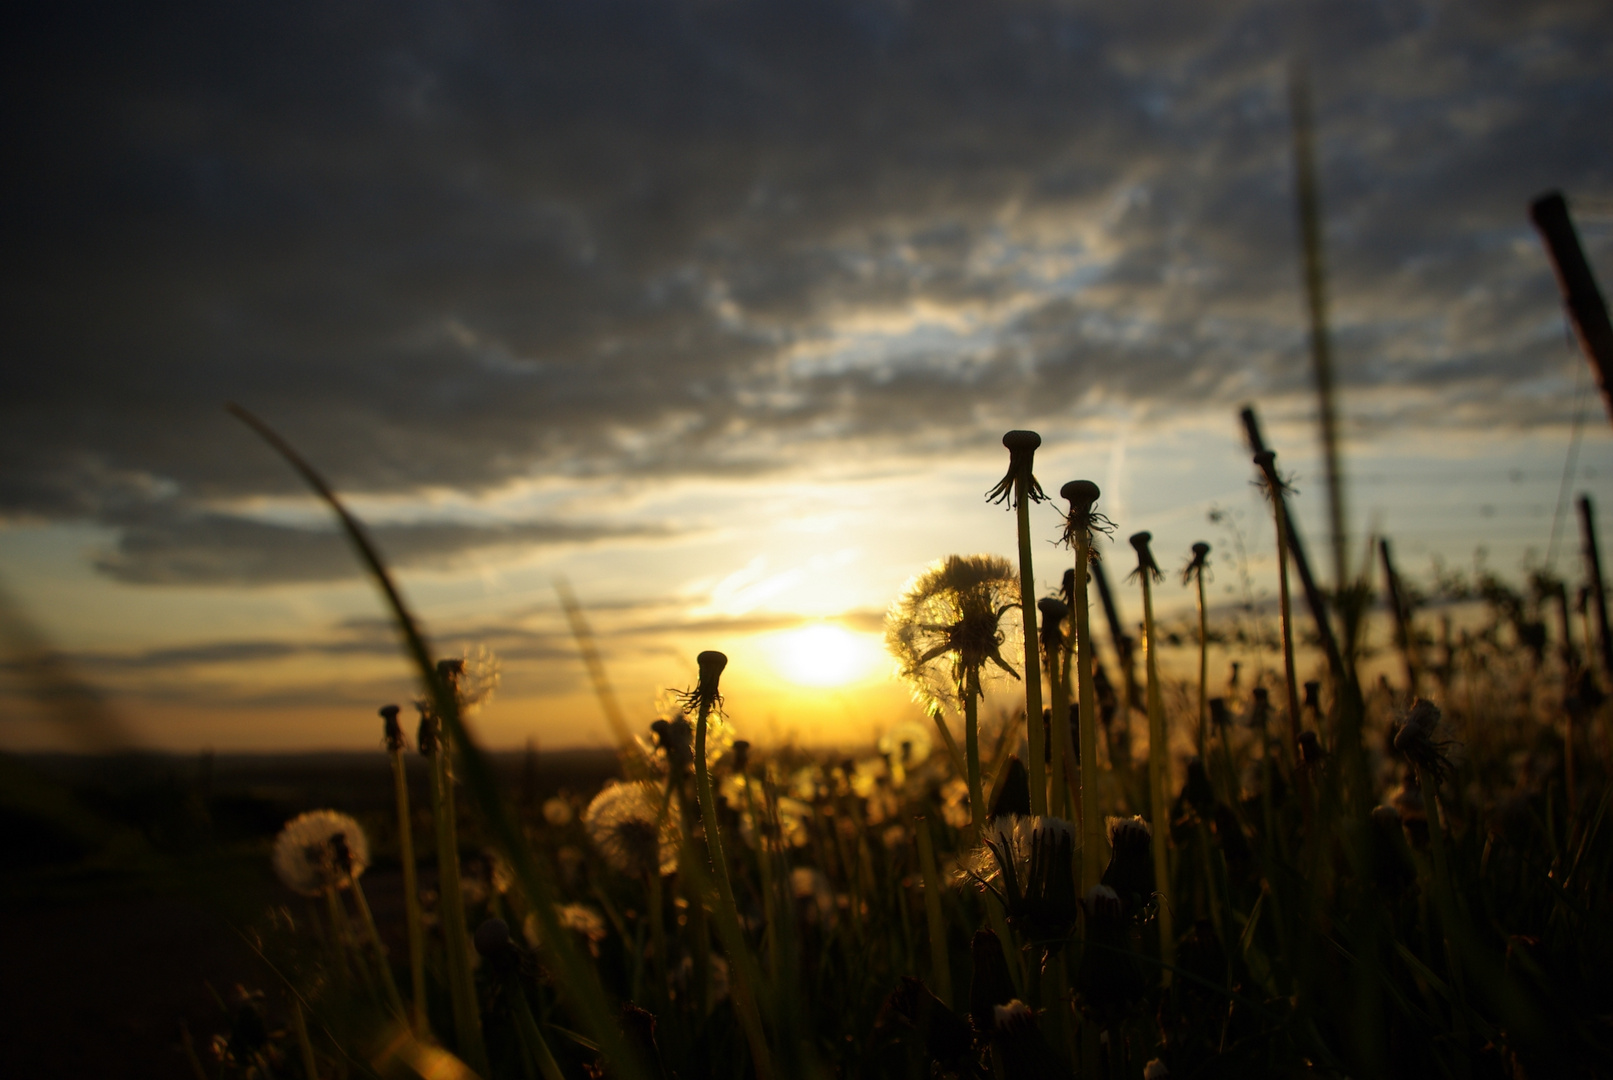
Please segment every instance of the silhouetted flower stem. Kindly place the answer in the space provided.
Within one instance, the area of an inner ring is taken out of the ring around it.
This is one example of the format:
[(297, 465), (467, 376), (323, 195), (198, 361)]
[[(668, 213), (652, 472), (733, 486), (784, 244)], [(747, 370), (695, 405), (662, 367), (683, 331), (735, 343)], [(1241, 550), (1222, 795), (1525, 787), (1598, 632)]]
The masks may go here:
[(1073, 750), (1070, 744), (1069, 703), (1069, 689), (1066, 670), (1061, 661), (1067, 650), (1062, 625), (1070, 610), (1061, 599), (1044, 598), (1038, 601), (1044, 657), (1048, 672), (1050, 703), (1048, 714), (1051, 738), (1050, 813), (1054, 816), (1079, 821), (1079, 796), (1073, 782), (1076, 774)]
[(450, 750), (440, 736), (434, 717), (430, 726), (434, 739), (429, 748), (422, 739), (421, 752), (429, 754), (433, 811), (437, 848), (437, 872), (439, 925), (443, 934), (447, 968), (447, 977), (457, 1053), (475, 1069), (485, 1070), (485, 1048), (482, 1044), (478, 1009), (466, 940), (468, 925), (464, 911), (459, 869), (457, 831), (454, 810), (453, 775)]
[[(1144, 616), (1143, 634), (1145, 654), (1146, 698), (1150, 737), (1149, 756), (1149, 779), (1151, 818), (1159, 840), (1152, 845), (1156, 888), (1161, 897), (1158, 916), (1161, 958), (1168, 966), (1174, 960), (1174, 940), (1171, 915), (1171, 894), (1168, 857), (1169, 823), (1165, 788), (1169, 763), (1166, 726), (1158, 667), (1157, 645), (1152, 598), (1152, 584), (1162, 576), (1149, 548), (1151, 533), (1139, 532), (1129, 538), (1138, 555), (1139, 563), (1136, 575), (1140, 581)], [(1167, 967), (1163, 973), (1164, 983), (1169, 986), (1172, 971)]]
[(429, 1031), (424, 972), (424, 936), (419, 899), (419, 890), (412, 832), (412, 820), (404, 755), (406, 741), (398, 721), (399, 706), (389, 704), (379, 711), (385, 722), (385, 737), (392, 768), (399, 839), (399, 856), (402, 869), (410, 963), (412, 1003), (412, 1027), (417, 1038), (425, 1038)]
[(971, 669), (965, 676), (964, 700), (965, 724), (965, 754), (971, 816), (977, 835), (982, 834), (985, 827), (986, 815), (986, 802), (982, 784), (979, 738), (978, 704), (981, 693), (977, 671)]
[(400, 1022), (408, 1022), (408, 1014), (395, 981), (380, 934), (360, 881), (354, 877), (352, 891), (364, 930), (375, 953), (377, 967), (382, 989), (388, 1005)]
[(726, 654), (708, 649), (697, 656), (698, 685), (684, 695), (684, 703), (695, 708), (694, 762), (696, 793), (707, 850), (717, 894), (716, 924), (730, 961), (730, 975), (736, 1010), (749, 1042), (758, 1076), (765, 1080), (774, 1074), (770, 1052), (762, 1029), (757, 997), (760, 988), (759, 968), (749, 950), (741, 930), (728, 864), (722, 843), (707, 758), (707, 734), (712, 710), (721, 706), (720, 677), (727, 664)]
[(1100, 882), (1104, 860), (1103, 822), (1098, 803), (1097, 782), (1097, 706), (1093, 664), (1093, 648), (1088, 591), (1093, 532), (1107, 528), (1107, 520), (1093, 510), (1100, 493), (1097, 484), (1084, 480), (1065, 483), (1059, 494), (1070, 502), (1064, 538), (1074, 549), (1074, 570), (1072, 596), (1075, 623), (1076, 673), (1079, 713), (1080, 773), (1079, 799), (1082, 845), (1080, 880), (1082, 894)]
[(1199, 647), (1198, 692), (1198, 727), (1196, 749), (1201, 761), (1206, 756), (1208, 721), (1207, 665), (1208, 640), (1207, 635), (1207, 612), (1205, 574), (1210, 545), (1203, 542), (1197, 542), (1192, 546), (1193, 558), (1183, 572), (1183, 584), (1196, 583)]
[(1004, 434), (1003, 444), (1010, 452), (1010, 466), (1004, 478), (987, 496), (988, 500), (999, 502), (1010, 499), (1017, 513), (1020, 597), (1024, 645), (1024, 682), (1032, 812), (1037, 815), (1047, 814), (1044, 730), (1042, 720), (1041, 677), (1039, 664), (1035, 580), (1033, 570), (1029, 510), (1031, 502), (1044, 501), (1047, 497), (1033, 475), (1034, 454), (1042, 440), (1036, 432), (1017, 430)]
[(1286, 755), (1307, 820), (1311, 817), (1307, 774), (1299, 768), (1300, 756), (1299, 744), (1300, 718), (1298, 683), (1295, 667), (1292, 611), (1288, 572), (1289, 551), (1288, 516), (1285, 504), (1286, 487), (1275, 469), (1275, 452), (1268, 449), (1256, 454), (1253, 462), (1262, 469), (1265, 490), (1272, 503), (1276, 532), (1280, 607), (1287, 705), (1289, 716), (1289, 736)]

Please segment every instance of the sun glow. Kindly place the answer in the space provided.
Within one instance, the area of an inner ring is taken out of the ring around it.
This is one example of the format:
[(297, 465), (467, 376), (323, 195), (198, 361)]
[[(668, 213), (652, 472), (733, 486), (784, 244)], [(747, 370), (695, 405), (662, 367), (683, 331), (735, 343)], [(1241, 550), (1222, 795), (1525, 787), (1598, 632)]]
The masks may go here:
[(845, 685), (863, 678), (875, 671), (884, 657), (882, 646), (874, 636), (854, 633), (832, 623), (818, 623), (800, 629), (774, 634), (769, 644), (773, 665), (780, 675), (799, 685), (822, 687)]

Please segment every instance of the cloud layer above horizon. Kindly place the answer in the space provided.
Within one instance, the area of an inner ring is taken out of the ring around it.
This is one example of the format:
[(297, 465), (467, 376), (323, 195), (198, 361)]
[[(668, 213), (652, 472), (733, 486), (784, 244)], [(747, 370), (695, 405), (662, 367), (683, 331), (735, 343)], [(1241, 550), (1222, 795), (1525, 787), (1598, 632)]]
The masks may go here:
[[(174, 5), (157, 14), (122, 5), (18, 4), (5, 15), (5, 383), (0, 405), (0, 513), (9, 519), (97, 524), (118, 537), (97, 568), (123, 583), (188, 584), (323, 582), (353, 573), (334, 534), (261, 516), (253, 502), (295, 495), (294, 479), (220, 408), (240, 400), (282, 429), (345, 490), (380, 497), (439, 491), (487, 493), (550, 476), (586, 489), (789, 472), (815, 461), (915, 456), (994, 442), (1005, 427), (1107, 415), (1154, 416), (1306, 394), (1308, 373), (1296, 261), (1288, 71), (1303, 56), (1314, 93), (1338, 364), (1358, 435), (1382, 426), (1528, 427), (1568, 421), (1576, 374), (1552, 280), (1524, 213), (1530, 197), (1556, 187), (1590, 207), (1612, 194), (1613, 20), (1604, 3), (1175, 3), (1156, 5), (862, 1), (786, 4), (593, 0), (561, 3)], [(381, 539), (401, 565), (430, 564), (466, 551), (666, 535), (687, 522), (634, 520), (581, 498), (488, 520), (454, 515), (388, 524)], [(1593, 263), (1606, 267), (1613, 237), (1587, 230)]]

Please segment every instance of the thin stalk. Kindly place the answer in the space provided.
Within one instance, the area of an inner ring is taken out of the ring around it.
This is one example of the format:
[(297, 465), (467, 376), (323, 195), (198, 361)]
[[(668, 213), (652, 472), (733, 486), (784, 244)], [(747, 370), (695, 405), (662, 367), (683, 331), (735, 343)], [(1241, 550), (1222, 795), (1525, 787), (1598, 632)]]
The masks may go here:
[(295, 1036), (303, 1069), (307, 1080), (317, 1080), (318, 1074), (317, 1060), (311, 1042), (301, 1001), (293, 997), (291, 1014), (293, 1031)]
[(329, 945), (338, 982), (345, 985), (351, 978), (352, 974), (346, 953), (347, 925), (346, 917), (335, 888), (326, 887), (323, 891), (326, 908), (326, 915), (329, 922)]
[[(1088, 585), (1094, 569), (1092, 545), (1093, 531), (1110, 529), (1107, 519), (1093, 509), (1101, 490), (1091, 481), (1077, 480), (1063, 484), (1059, 493), (1071, 504), (1065, 522), (1063, 540), (1075, 550), (1070, 582), (1070, 601), (1074, 614), (1075, 668), (1078, 702), (1080, 778), (1079, 794), (1081, 843), (1080, 889), (1083, 896), (1101, 881), (1105, 840), (1099, 811), (1097, 741), (1098, 712), (1094, 674), (1095, 653), (1091, 627)], [(1125, 654), (1113, 605), (1100, 578), (1100, 587), (1118, 648)]]
[(1205, 760), (1208, 737), (1208, 695), (1207, 682), (1208, 660), (1207, 607), (1204, 564), (1201, 559), (1195, 573), (1197, 602), (1199, 648), (1198, 693), (1198, 725), (1197, 752), (1201, 761)]
[(1010, 453), (1009, 467), (1004, 477), (986, 496), (988, 502), (999, 503), (1010, 499), (1016, 512), (1019, 568), (1020, 604), (1023, 631), (1025, 716), (1029, 762), (1028, 770), (1032, 813), (1041, 817), (1047, 813), (1046, 749), (1041, 717), (1043, 710), (1035, 579), (1033, 569), (1029, 510), (1030, 504), (1047, 498), (1033, 474), (1034, 455), (1042, 440), (1035, 431), (1013, 430), (1003, 435), (1002, 444)]
[(696, 857), (692, 856), (692, 845), (685, 844), (686, 856), (681, 863), (697, 895), (696, 904), (710, 903), (718, 936), (728, 956), (734, 1009), (751, 1051), (754, 1067), (759, 1080), (767, 1080), (776, 1074), (771, 1053), (763, 1030), (757, 995), (761, 983), (759, 967), (751, 953), (734, 910), (720, 901), (720, 895), (714, 903), (706, 894), (717, 890)]
[(1051, 673), (1052, 677), (1050, 720), (1052, 770), (1049, 779), (1051, 801), (1048, 810), (1053, 816), (1069, 819), (1078, 814), (1078, 796), (1071, 798), (1077, 767), (1073, 759), (1073, 750), (1070, 740), (1068, 686), (1059, 678), (1056, 666)]
[[(1131, 542), (1140, 554), (1139, 577), (1141, 584), (1144, 619), (1143, 631), (1145, 658), (1146, 698), (1150, 737), (1149, 760), (1149, 780), (1151, 811), (1154, 828), (1153, 856), (1156, 888), (1161, 898), (1158, 917), (1161, 959), (1168, 965), (1174, 962), (1174, 954), (1168, 850), (1169, 840), (1169, 823), (1166, 794), (1166, 774), (1168, 769), (1167, 734), (1159, 674), (1151, 587), (1155, 568), (1147, 548), (1149, 533), (1134, 534)], [(1165, 986), (1170, 985), (1172, 971), (1166, 966), (1162, 976)]]
[(412, 821), (403, 748), (400, 741), (390, 752), (393, 774), (406, 914), (411, 979), (413, 1028), (417, 1037), (425, 1038), (429, 1030), (424, 967), (424, 933), (420, 906), (416, 863), (412, 834)]
[(383, 990), (389, 1006), (401, 1022), (408, 1022), (408, 1016), (389, 963), (386, 951), (361, 884), (356, 875), (352, 881), (352, 890), (364, 929), (374, 951)]
[(1407, 701), (1415, 700), (1418, 694), (1420, 664), (1416, 652), (1416, 646), (1406, 601), (1401, 589), (1399, 576), (1393, 563), (1390, 542), (1387, 538), (1380, 537), (1378, 543), (1379, 551), (1384, 571), (1387, 595), (1394, 623), (1396, 644), (1401, 651), (1407, 684)]
[(705, 842), (717, 893), (713, 914), (729, 960), (735, 1007), (750, 1044), (755, 1068), (761, 1080), (768, 1080), (774, 1073), (772, 1058), (762, 1027), (758, 999), (761, 992), (760, 969), (743, 935), (716, 812), (715, 798), (707, 761), (707, 735), (711, 711), (717, 701), (717, 678), (727, 660), (721, 653), (705, 652), (700, 655), (701, 672), (694, 746), (695, 783)]
[(1275, 468), (1275, 452), (1267, 450), (1255, 456), (1255, 462), (1263, 471), (1267, 491), (1272, 500), (1277, 545), (1280, 607), (1286, 695), (1289, 718), (1289, 736), (1286, 747), (1286, 756), (1308, 824), (1311, 814), (1307, 773), (1301, 766), (1299, 745), (1300, 723), (1299, 699), (1294, 654), (1293, 620), (1288, 571), (1290, 552), (1288, 520), (1283, 484)]
[(935, 858), (932, 839), (927, 819), (921, 815), (914, 818), (913, 825), (917, 842), (924, 892), (932, 976), (937, 996), (950, 1007), (954, 1007), (949, 955), (947, 947), (945, 925), (941, 903), (941, 883)]
[(1101, 882), (1104, 840), (1097, 788), (1097, 709), (1093, 667), (1093, 648), (1088, 591), (1088, 571), (1091, 561), (1091, 539), (1089, 531), (1081, 530), (1076, 537), (1074, 599), (1080, 756), (1079, 795), (1082, 845), (1080, 890), (1083, 896)]
[(486, 1052), (481, 1033), (479, 1012), (470, 965), (467, 937), (468, 924), (464, 910), (460, 876), (451, 755), (447, 745), (439, 745), (431, 758), (435, 777), (433, 792), (437, 847), (439, 910), (447, 961), (449, 989), (457, 1052), (478, 1072), (486, 1072)]
[(980, 693), (977, 673), (971, 668), (966, 672), (964, 694), (965, 724), (965, 753), (971, 815), (977, 838), (985, 835), (985, 802), (981, 779), (978, 713), (978, 700)]
[(1030, 526), (1028, 513), (1030, 500), (1024, 488), (1030, 474), (1026, 469), (1024, 477), (1017, 480), (1017, 516), (1022, 624), (1024, 632), (1024, 681), (1026, 701), (1026, 717), (1029, 757), (1029, 773), (1032, 814), (1043, 817), (1047, 812), (1047, 796), (1046, 751), (1042, 718), (1043, 710), (1035, 596), (1035, 580), (1033, 571)]

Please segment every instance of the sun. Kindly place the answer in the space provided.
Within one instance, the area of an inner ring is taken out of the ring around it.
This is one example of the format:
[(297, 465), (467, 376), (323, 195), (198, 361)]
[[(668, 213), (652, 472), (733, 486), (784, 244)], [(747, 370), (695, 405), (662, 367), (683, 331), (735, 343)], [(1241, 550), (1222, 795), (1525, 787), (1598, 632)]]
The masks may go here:
[(773, 665), (779, 674), (798, 685), (820, 687), (841, 686), (861, 679), (874, 670), (883, 656), (881, 646), (869, 635), (853, 633), (833, 623), (817, 623), (800, 629), (774, 634), (769, 642)]

